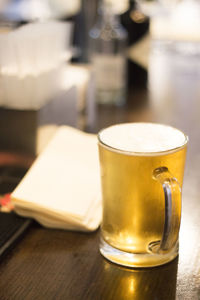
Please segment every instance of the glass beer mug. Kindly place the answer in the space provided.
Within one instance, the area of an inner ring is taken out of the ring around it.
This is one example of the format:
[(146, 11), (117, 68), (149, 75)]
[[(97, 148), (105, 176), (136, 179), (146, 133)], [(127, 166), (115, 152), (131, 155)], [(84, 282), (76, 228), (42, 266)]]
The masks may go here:
[(150, 267), (164, 264), (174, 259), (178, 254), (178, 241), (181, 213), (181, 189), (183, 181), (184, 169), (188, 137), (179, 130), (169, 126), (153, 123), (129, 123), (115, 125), (102, 130), (98, 135), (99, 143), (99, 150), (103, 203), (103, 216), (101, 228), (101, 234), (100, 253), (109, 260), (118, 264), (133, 267)]

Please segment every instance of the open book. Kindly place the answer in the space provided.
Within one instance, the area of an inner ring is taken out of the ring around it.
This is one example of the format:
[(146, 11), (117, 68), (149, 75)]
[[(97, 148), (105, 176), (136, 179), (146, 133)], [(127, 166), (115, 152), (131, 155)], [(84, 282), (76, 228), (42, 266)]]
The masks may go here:
[(97, 229), (101, 220), (101, 201), (100, 178), (97, 143), (97, 139), (95, 135), (84, 133), (76, 129), (66, 126), (61, 126), (56, 132), (54, 136), (43, 151), (37, 158), (25, 176), (17, 187), (12, 193), (11, 198), (17, 213), (23, 216), (32, 217), (43, 225), (51, 228), (55, 228), (86, 231), (91, 231)]

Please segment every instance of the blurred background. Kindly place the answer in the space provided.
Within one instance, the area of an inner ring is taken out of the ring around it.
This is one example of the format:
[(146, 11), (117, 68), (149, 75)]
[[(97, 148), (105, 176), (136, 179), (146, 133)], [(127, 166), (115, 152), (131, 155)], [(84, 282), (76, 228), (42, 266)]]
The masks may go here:
[[(0, 138), (1, 150), (17, 151), (36, 155), (42, 150), (46, 140), (45, 136), (50, 137), (57, 126), (64, 124), (70, 125), (91, 132), (96, 132), (103, 126), (118, 122), (137, 121), (137, 110), (144, 106), (153, 108), (159, 122), (165, 123), (165, 110), (170, 111), (171, 123), (176, 126), (177, 114), (185, 114), (189, 111), (192, 122), (198, 121), (199, 101), (199, 86), (200, 72), (199, 68), (200, 40), (200, 5), (198, 0), (75, 0), (71, 1), (57, 0), (2, 0), (0, 4)], [(122, 113), (130, 110), (129, 118)], [(144, 120), (149, 118), (144, 115)]]
[[(193, 207), (199, 197), (197, 186), (199, 186), (199, 173), (198, 164), (200, 160), (199, 147), (200, 76), (200, 0), (0, 0), (0, 7), (0, 187), (3, 192), (10, 192), (23, 176), (35, 157), (40, 153), (59, 125), (69, 125), (88, 132), (97, 133), (101, 128), (121, 122), (150, 121), (173, 125), (184, 131), (190, 138), (188, 157), (191, 166), (185, 174), (189, 180), (184, 189), (183, 217), (184, 222), (180, 240), (182, 252), (179, 261), (183, 262), (179, 266), (178, 286), (183, 289), (190, 299), (197, 281), (199, 272), (198, 265), (194, 269), (188, 270), (192, 257), (197, 257), (195, 253), (198, 230), (194, 233), (194, 221), (198, 225), (199, 211)], [(20, 166), (16, 173), (16, 168), (8, 169), (9, 164)], [(175, 294), (175, 279), (170, 293)], [(130, 296), (138, 290), (130, 289)], [(173, 280), (176, 275), (176, 265), (174, 271)]]

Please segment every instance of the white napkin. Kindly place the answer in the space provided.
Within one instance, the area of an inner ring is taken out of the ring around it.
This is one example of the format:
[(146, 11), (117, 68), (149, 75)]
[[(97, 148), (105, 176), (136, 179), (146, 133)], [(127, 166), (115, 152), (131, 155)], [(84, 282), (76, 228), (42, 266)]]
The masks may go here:
[(0, 32), (0, 47), (1, 51), (0, 58), (0, 106), (22, 110), (39, 109), (49, 101), (53, 97), (57, 94), (60, 89), (60, 79), (63, 75), (63, 71), (67, 68), (72, 55), (72, 46), (73, 24), (70, 22), (50, 21), (41, 22), (33, 22), (12, 30), (5, 32)]
[(96, 230), (101, 222), (101, 203), (100, 176), (98, 158), (97, 140), (95, 135), (84, 133), (76, 129), (67, 126), (63, 126), (58, 129), (48, 145), (38, 157), (28, 172), (12, 194), (11, 197), (16, 212), (21, 215), (33, 218), (46, 227), (85, 231)]

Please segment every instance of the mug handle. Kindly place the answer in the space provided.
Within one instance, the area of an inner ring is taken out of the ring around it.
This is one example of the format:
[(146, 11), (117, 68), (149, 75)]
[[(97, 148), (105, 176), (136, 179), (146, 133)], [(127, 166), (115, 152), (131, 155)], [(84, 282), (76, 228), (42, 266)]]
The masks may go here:
[(152, 245), (150, 247), (151, 251), (158, 253), (166, 252), (173, 248), (176, 244), (178, 240), (180, 224), (181, 216), (181, 188), (179, 183), (176, 178), (171, 175), (167, 167), (159, 167), (154, 170), (153, 174), (153, 178), (159, 182), (162, 186), (164, 191), (165, 199), (165, 218), (163, 234), (161, 241), (151, 243)]

